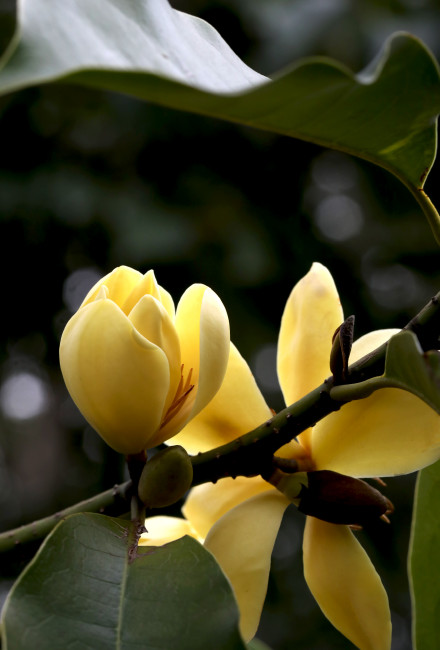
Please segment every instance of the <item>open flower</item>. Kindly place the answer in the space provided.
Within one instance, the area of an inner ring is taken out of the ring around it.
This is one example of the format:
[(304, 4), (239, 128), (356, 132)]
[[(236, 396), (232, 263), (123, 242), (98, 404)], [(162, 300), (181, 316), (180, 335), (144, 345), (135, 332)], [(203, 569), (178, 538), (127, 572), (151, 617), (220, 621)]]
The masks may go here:
[(84, 416), (110, 446), (120, 453), (135, 454), (146, 448), (153, 447), (172, 437), (209, 403), (220, 387), (226, 370), (229, 347), (229, 324), (224, 306), (213, 291), (204, 285), (196, 284), (187, 289), (175, 310), (172, 298), (156, 281), (153, 270), (144, 275), (133, 269), (123, 266), (115, 269), (92, 288), (77, 311), (67, 324), (60, 343), (60, 363), (66, 385), (74, 401)]
[[(281, 520), (289, 501), (261, 478), (238, 478), (198, 486), (191, 491), (183, 509), (186, 521), (163, 517), (146, 521), (148, 531), (142, 543), (156, 544), (158, 539), (169, 541), (185, 534), (191, 534), (201, 540), (214, 555), (233, 585), (240, 611), (240, 628), (244, 639), (249, 640), (256, 632), (267, 588), (271, 554)], [(378, 391), (366, 399), (347, 404), (339, 411), (330, 415), (280, 450), (280, 455), (302, 459), (311, 469), (335, 471), (355, 477), (383, 476), (412, 472), (435, 461), (440, 455), (440, 431), (438, 415), (414, 395), (398, 389), (391, 388)], [(387, 596), (380, 579), (367, 555), (348, 526), (330, 523), (308, 516), (304, 533), (304, 572), (307, 583), (323, 612), (341, 632), (362, 650), (389, 650), (391, 641), (391, 622)], [(343, 320), (341, 305), (332, 277), (326, 268), (315, 263), (311, 270), (294, 288), (287, 302), (282, 320), (278, 346), (278, 375), (286, 403), (290, 405), (322, 383), (329, 374), (329, 360), (333, 333)], [(175, 439), (191, 453), (207, 450), (227, 442), (256, 427), (271, 415), (246, 363), (231, 344), (228, 368), (221, 388), (213, 400)], [(388, 339), (394, 332), (389, 330), (371, 333), (354, 344), (351, 360), (356, 360)]]

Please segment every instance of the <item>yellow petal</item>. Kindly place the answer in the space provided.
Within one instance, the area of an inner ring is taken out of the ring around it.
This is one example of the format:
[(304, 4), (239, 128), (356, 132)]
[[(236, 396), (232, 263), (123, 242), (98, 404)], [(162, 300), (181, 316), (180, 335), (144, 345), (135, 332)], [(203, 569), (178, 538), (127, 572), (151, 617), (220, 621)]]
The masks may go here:
[[(343, 322), (343, 314), (335, 284), (329, 271), (319, 263), (314, 263), (309, 273), (298, 282), (289, 296), (282, 318), (278, 344), (277, 366), (278, 376), (286, 404), (290, 405), (321, 384), (330, 373), (329, 362), (334, 331)], [(304, 432), (300, 438), (301, 443), (308, 449), (309, 432)]]
[(125, 300), (123, 304), (120, 305), (125, 314), (129, 314), (138, 302), (143, 296), (149, 295), (151, 296), (160, 302), (160, 296), (159, 287), (156, 280), (154, 272), (151, 270), (141, 277)]
[(258, 494), (274, 489), (271, 485), (259, 477), (252, 478), (238, 477), (236, 479), (228, 478), (222, 479), (215, 484), (207, 483), (191, 489), (182, 511), (184, 515), (191, 523), (194, 528), (203, 539), (209, 530), (225, 513), (244, 501)]
[(229, 353), (229, 323), (225, 308), (215, 293), (204, 285), (192, 285), (183, 295), (178, 305), (175, 324), (179, 337), (181, 348), (181, 359), (184, 366), (184, 378), (191, 371), (191, 382), (194, 388), (177, 414), (164, 429), (171, 427), (174, 432), (182, 428), (186, 422), (197, 414), (214, 396), (220, 387), (225, 375)]
[(380, 579), (366, 553), (348, 527), (325, 522), (308, 516), (305, 529), (303, 546), (305, 578), (314, 597), (325, 615), (335, 627), (361, 650), (389, 650), (391, 646), (391, 622), (387, 595)]
[(370, 352), (381, 346), (381, 345), (387, 341), (394, 335), (402, 330), (396, 329), (384, 329), (382, 330), (377, 330), (369, 333), (356, 340), (353, 345), (349, 360), (350, 364), (355, 362)]
[(169, 292), (159, 285), (158, 285), (160, 300), (162, 304), (166, 310), (172, 321), (174, 322), (175, 318), (175, 308), (173, 299)]
[(267, 589), (272, 551), (284, 512), (290, 502), (282, 495), (273, 489), (244, 502), (226, 513), (211, 529), (205, 541), (205, 547), (212, 552), (224, 572), (231, 582), (240, 609), (240, 631), (245, 641), (249, 641), (256, 633)]
[(142, 279), (141, 273), (129, 267), (121, 266), (116, 268), (110, 273), (103, 278), (89, 291), (82, 304), (81, 307), (89, 303), (94, 301), (102, 285), (105, 285), (109, 291), (108, 298), (121, 307), (134, 288)]
[(144, 338), (157, 346), (164, 351), (169, 362), (170, 376), (170, 382), (168, 395), (164, 408), (165, 413), (173, 399), (181, 377), (181, 364), (180, 345), (177, 332), (167, 312), (160, 302), (151, 295), (144, 295), (135, 305), (129, 314), (128, 318), (136, 329)]
[(389, 476), (413, 472), (434, 462), (440, 457), (440, 418), (436, 412), (414, 395), (399, 389), (381, 389), (365, 399), (351, 402), (343, 407), (340, 411), (323, 419), (314, 427), (312, 440), (313, 458), (317, 470), (326, 469), (357, 477)]
[[(436, 461), (440, 456), (440, 418), (435, 411), (414, 395), (399, 389), (379, 389), (368, 398), (351, 402), (338, 411), (321, 420), (313, 429), (312, 440), (313, 459), (318, 470), (327, 469), (358, 477), (389, 476), (415, 471)], [(397, 330), (382, 330), (366, 335), (354, 343), (351, 360), (355, 361), (388, 340)]]
[(188, 452), (193, 454), (211, 449), (224, 444), (240, 436), (261, 424), (272, 416), (271, 412), (264, 399), (246, 362), (231, 342), (228, 364), (225, 377), (219, 390), (210, 403), (193, 419), (187, 424), (177, 437), (173, 438), (173, 444), (181, 444)]
[(192, 536), (200, 541), (204, 541), (199, 538), (189, 522), (181, 518), (166, 516), (157, 516), (146, 519), (145, 524), (147, 532), (142, 535), (139, 541), (139, 546), (159, 546), (176, 540), (186, 535)]
[(84, 416), (110, 446), (120, 453), (129, 454), (137, 453), (146, 447), (154, 446), (155, 440), (169, 386), (169, 364), (164, 352), (141, 336), (114, 302), (104, 299), (89, 304), (79, 310), (68, 323), (63, 333), (60, 345), (60, 363), (66, 385), (73, 399)]

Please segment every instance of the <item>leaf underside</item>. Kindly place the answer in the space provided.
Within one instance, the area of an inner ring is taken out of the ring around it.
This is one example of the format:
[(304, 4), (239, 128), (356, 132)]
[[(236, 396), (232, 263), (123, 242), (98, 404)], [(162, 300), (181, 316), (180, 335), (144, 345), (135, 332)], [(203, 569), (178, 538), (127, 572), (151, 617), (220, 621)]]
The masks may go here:
[(177, 109), (203, 114), (310, 141), (362, 157), (390, 170), (411, 188), (421, 188), (435, 158), (436, 144), (436, 117), (440, 110), (440, 77), (437, 63), (424, 45), (414, 37), (406, 34), (396, 34), (386, 42), (379, 56), (361, 73), (356, 76), (343, 66), (324, 58), (306, 59), (270, 80), (245, 65), (233, 52), (217, 32), (204, 21), (173, 9), (166, 0), (143, 0), (122, 2), (115, 0), (23, 0), (19, 3), (18, 30), (0, 63), (0, 94), (39, 84), (54, 82), (74, 83), (126, 93), (141, 99)]

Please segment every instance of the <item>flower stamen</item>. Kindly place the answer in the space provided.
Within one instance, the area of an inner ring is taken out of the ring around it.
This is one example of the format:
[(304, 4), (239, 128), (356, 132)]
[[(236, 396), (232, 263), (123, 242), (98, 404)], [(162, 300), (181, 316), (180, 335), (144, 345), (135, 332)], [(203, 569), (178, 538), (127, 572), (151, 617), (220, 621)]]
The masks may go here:
[(178, 412), (182, 407), (188, 396), (194, 388), (195, 384), (191, 384), (191, 380), (193, 371), (193, 368), (190, 368), (186, 379), (184, 382), (184, 363), (181, 366), (181, 377), (172, 402), (166, 413), (164, 418), (161, 423), (160, 428), (163, 428)]

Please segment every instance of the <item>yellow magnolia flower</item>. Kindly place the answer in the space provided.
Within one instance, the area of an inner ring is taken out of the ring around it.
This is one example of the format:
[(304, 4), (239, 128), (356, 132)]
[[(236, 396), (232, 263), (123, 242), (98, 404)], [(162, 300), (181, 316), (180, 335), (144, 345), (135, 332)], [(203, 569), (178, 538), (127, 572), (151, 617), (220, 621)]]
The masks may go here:
[[(159, 544), (189, 534), (199, 539), (214, 555), (233, 586), (240, 611), (240, 629), (245, 640), (251, 639), (256, 632), (267, 588), (271, 553), (284, 512), (290, 501), (262, 479), (238, 477), (196, 487), (191, 491), (183, 509), (185, 520), (163, 517), (148, 519), (142, 544)], [(339, 411), (330, 415), (281, 450), (282, 455), (304, 459), (314, 470), (331, 470), (355, 477), (384, 476), (412, 472), (435, 461), (440, 455), (440, 433), (438, 415), (414, 395), (398, 389), (382, 389), (366, 399), (347, 404)], [(387, 596), (380, 579), (371, 562), (349, 527), (307, 517), (303, 545), (305, 578), (316, 600), (333, 625), (362, 650), (389, 650), (391, 642), (391, 623)], [(332, 335), (344, 319), (336, 288), (328, 269), (315, 263), (309, 272), (294, 288), (287, 302), (282, 320), (278, 345), (278, 375), (286, 402), (290, 405), (322, 383), (328, 375)], [(174, 440), (192, 453), (208, 450), (238, 437), (271, 417), (271, 413), (262, 396), (245, 361), (231, 343), (228, 367), (222, 387), (210, 403)], [(356, 360), (388, 339), (394, 330), (369, 333), (354, 344), (351, 360)]]
[(120, 453), (134, 454), (157, 445), (172, 437), (208, 404), (220, 387), (226, 370), (229, 347), (229, 326), (226, 312), (218, 296), (209, 288), (200, 284), (191, 285), (183, 295), (176, 310), (171, 296), (156, 281), (153, 270), (144, 275), (123, 265), (108, 274), (91, 289), (79, 309), (65, 326), (60, 345), (60, 364), (66, 385), (74, 401), (87, 420), (110, 446)]

